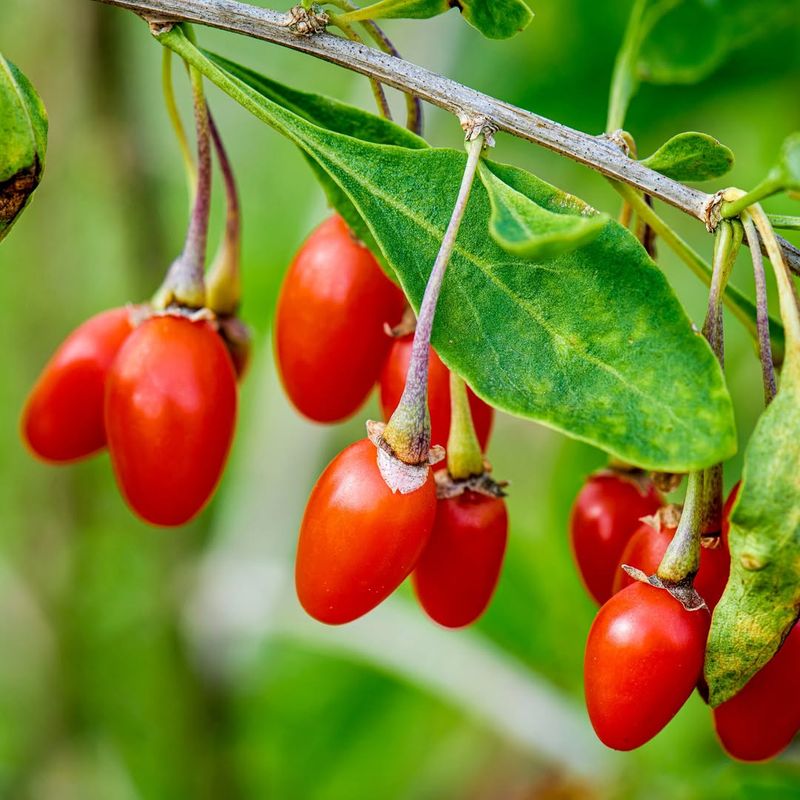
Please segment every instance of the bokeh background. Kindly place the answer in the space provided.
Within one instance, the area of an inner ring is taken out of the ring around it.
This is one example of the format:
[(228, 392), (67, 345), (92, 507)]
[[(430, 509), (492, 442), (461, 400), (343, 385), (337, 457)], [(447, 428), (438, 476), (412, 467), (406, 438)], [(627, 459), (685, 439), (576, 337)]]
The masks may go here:
[[(0, 49), (32, 78), (49, 110), (51, 130), (46, 174), (32, 204), (0, 248), (0, 333), (3, 345), (0, 401), (0, 797), (39, 800), (178, 800), (185, 798), (307, 800), (476, 800), (554, 798), (800, 798), (800, 746), (767, 765), (739, 765), (724, 756), (714, 738), (708, 710), (696, 695), (657, 739), (631, 755), (608, 752), (594, 737), (583, 708), (581, 677), (584, 640), (595, 611), (571, 564), (566, 532), (570, 504), (587, 473), (605, 463), (603, 454), (532, 423), (499, 415), (490, 452), (497, 476), (510, 479), (511, 534), (507, 560), (495, 601), (471, 631), (446, 632), (424, 618), (407, 587), (368, 617), (342, 629), (328, 629), (303, 617), (291, 581), (294, 543), (306, 496), (323, 466), (340, 447), (363, 434), (363, 418), (378, 416), (374, 398), (357, 420), (333, 429), (305, 423), (289, 408), (276, 379), (269, 334), (276, 292), (292, 253), (326, 211), (322, 193), (294, 148), (213, 89), (209, 96), (238, 171), (244, 208), (245, 319), (255, 328), (255, 362), (242, 390), (240, 423), (232, 459), (215, 501), (196, 523), (181, 530), (154, 530), (133, 519), (115, 489), (106, 455), (66, 469), (39, 464), (25, 452), (18, 435), (18, 412), (39, 369), (69, 329), (101, 309), (148, 297), (182, 242), (187, 203), (182, 168), (161, 100), (159, 47), (134, 15), (86, 0), (2, 0)], [(630, 4), (569, 0), (535, 0), (536, 19), (526, 32), (510, 42), (487, 42), (452, 13), (431, 21), (387, 25), (403, 55), (478, 88), (590, 133), (604, 128), (608, 81)], [(732, 147), (738, 158), (728, 183), (748, 187), (766, 172), (784, 136), (800, 126), (800, 33), (791, 21), (739, 50), (711, 77), (694, 86), (643, 87), (626, 123), (644, 154), (681, 130), (705, 130)], [(202, 44), (286, 82), (371, 107), (365, 80), (313, 59), (228, 34), (198, 30)], [(598, 175), (538, 148), (500, 136), (495, 157), (517, 164), (614, 214), (618, 198)], [(727, 328), (728, 375), (744, 442), (761, 407), (760, 372), (751, 344), (732, 318)], [(701, 322), (705, 289), (662, 247), (662, 264), (692, 317)], [(452, 118), (429, 109), (426, 132), (436, 144), (458, 146), (460, 131)], [(666, 209), (664, 213), (692, 243), (710, 256), (711, 240), (698, 224)], [(733, 281), (752, 294), (752, 280), (743, 259)], [(776, 198), (767, 210), (791, 213), (791, 202)], [(184, 76), (176, 69), (178, 88), (188, 118)], [(738, 476), (738, 457), (725, 472), (728, 487)], [(217, 230), (223, 218), (218, 190), (215, 207)]]

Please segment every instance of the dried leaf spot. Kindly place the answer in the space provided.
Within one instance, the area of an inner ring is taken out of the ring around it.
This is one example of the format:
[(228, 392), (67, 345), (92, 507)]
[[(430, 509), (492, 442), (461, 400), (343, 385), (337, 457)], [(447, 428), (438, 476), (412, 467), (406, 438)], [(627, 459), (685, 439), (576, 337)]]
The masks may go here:
[(752, 553), (743, 553), (740, 557), (740, 562), (744, 568), (749, 571), (758, 571), (764, 568), (768, 562), (767, 560)]
[(13, 176), (8, 180), (0, 184), (0, 222), (10, 222), (18, 215), (28, 198), (38, 184), (39, 174), (38, 164)]

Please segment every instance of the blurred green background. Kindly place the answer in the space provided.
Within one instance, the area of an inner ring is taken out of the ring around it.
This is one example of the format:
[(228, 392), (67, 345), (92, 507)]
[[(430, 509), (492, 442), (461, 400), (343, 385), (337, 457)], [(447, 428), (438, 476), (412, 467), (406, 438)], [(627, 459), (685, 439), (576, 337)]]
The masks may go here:
[[(37, 463), (23, 450), (16, 425), (25, 394), (56, 344), (80, 321), (102, 309), (149, 296), (182, 241), (187, 205), (182, 169), (160, 96), (160, 49), (134, 15), (88, 1), (2, 0), (0, 50), (28, 74), (45, 100), (51, 125), (47, 170), (33, 202), (0, 249), (0, 331), (5, 342), (0, 400), (0, 797), (43, 800), (111, 800), (205, 798), (304, 800), (474, 800), (554, 798), (800, 798), (800, 747), (767, 765), (745, 766), (727, 760), (714, 739), (708, 710), (696, 695), (658, 738), (632, 755), (609, 752), (595, 739), (582, 706), (581, 676), (584, 640), (594, 613), (571, 564), (566, 532), (570, 504), (587, 473), (605, 462), (602, 454), (539, 426), (500, 415), (490, 451), (497, 476), (510, 479), (511, 538), (504, 573), (491, 609), (473, 630), (451, 633), (435, 627), (415, 606), (408, 587), (366, 618), (342, 629), (329, 629), (303, 618), (290, 579), (295, 539), (307, 492), (324, 465), (342, 445), (363, 434), (363, 416), (378, 416), (375, 400), (356, 420), (331, 430), (306, 423), (291, 411), (276, 381), (269, 334), (277, 287), (295, 248), (327, 211), (306, 164), (292, 147), (213, 89), (210, 99), (238, 171), (244, 207), (245, 318), (256, 330), (255, 363), (242, 389), (240, 422), (233, 456), (217, 498), (197, 523), (180, 530), (154, 530), (134, 520), (117, 494), (106, 456), (60, 470)], [(487, 42), (451, 13), (430, 22), (388, 25), (404, 56), (500, 97), (590, 133), (603, 130), (611, 69), (630, 5), (586, 0), (536, 0), (534, 24), (511, 42)], [(645, 155), (679, 130), (703, 130), (732, 147), (738, 162), (726, 183), (748, 187), (764, 174), (785, 135), (800, 127), (800, 33), (789, 24), (741, 50), (710, 78), (692, 87), (643, 87), (626, 123)], [(367, 82), (332, 66), (269, 45), (213, 31), (197, 30), (203, 44), (277, 79), (370, 107)], [(618, 198), (598, 175), (531, 145), (500, 137), (495, 157), (517, 164), (615, 214)], [(744, 442), (762, 405), (758, 362), (741, 328), (731, 318), (727, 332), (728, 375)], [(705, 290), (662, 246), (663, 267), (696, 322), (703, 320)], [(460, 130), (448, 115), (428, 110), (427, 133), (436, 144), (458, 145)], [(698, 223), (663, 210), (685, 236), (710, 256), (711, 241)], [(733, 280), (751, 294), (753, 281), (742, 258)], [(791, 214), (791, 202), (775, 198), (767, 209)], [(738, 478), (739, 459), (726, 470), (728, 487)], [(188, 111), (184, 76), (176, 70), (184, 111)], [(215, 220), (220, 228), (223, 208), (217, 191)]]

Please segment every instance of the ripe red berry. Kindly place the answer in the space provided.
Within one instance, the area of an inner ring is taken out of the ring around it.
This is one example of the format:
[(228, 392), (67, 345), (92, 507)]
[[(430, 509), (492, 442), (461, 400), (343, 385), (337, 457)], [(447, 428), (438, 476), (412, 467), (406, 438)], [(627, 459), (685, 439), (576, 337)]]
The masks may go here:
[(304, 609), (315, 619), (328, 624), (341, 624), (354, 620), (376, 607), (399, 586), (415, 566), (432, 530), (436, 513), (436, 492), (432, 471), (422, 487), (408, 494), (392, 493), (378, 470), (375, 446), (367, 439), (351, 444), (328, 465), (311, 492), (300, 530), (295, 572), (297, 595)]
[(585, 651), (584, 674), (585, 694), (590, 720), (600, 740), (609, 747), (619, 750), (631, 750), (643, 745), (661, 731), (678, 711), (692, 692), (701, 675), (710, 616), (706, 610), (688, 611), (665, 590), (637, 582), (612, 597), (599, 611), (590, 630)]
[[(655, 574), (675, 533), (675, 527), (663, 526), (659, 531), (647, 523), (643, 523), (629, 541), (620, 559), (614, 580), (613, 589), (615, 593), (637, 581), (620, 568), (624, 564), (638, 568), (648, 575)], [(701, 547), (700, 566), (694, 582), (695, 589), (703, 598), (711, 611), (715, 608), (724, 591), (728, 578), (730, 567), (730, 557), (726, 543), (719, 537), (715, 547)]]
[(120, 489), (131, 508), (143, 519), (156, 525), (173, 526), (183, 524), (200, 512), (216, 488), (227, 458), (234, 430), (237, 403), (235, 375), (230, 357), (221, 338), (207, 322), (168, 315), (148, 319), (136, 328), (123, 345), (109, 372), (105, 400), (105, 421), (112, 464)]
[(392, 340), (384, 331), (384, 323), (395, 324), (401, 319), (405, 306), (404, 295), (383, 273), (371, 253), (354, 239), (341, 217), (333, 216), (321, 224), (309, 237), (298, 252), (285, 277), (276, 308), (275, 329), (276, 358), (284, 388), (295, 407), (309, 419), (320, 422), (337, 422), (354, 414), (364, 402), (376, 381)]
[(119, 349), (132, 330), (128, 308), (118, 308), (103, 312), (89, 319), (73, 331), (60, 346), (42, 371), (27, 400), (22, 417), (23, 438), (34, 454), (43, 459), (54, 462), (66, 462), (86, 457), (101, 449), (106, 442), (103, 414), (103, 401), (107, 372)]
[(590, 476), (577, 496), (572, 509), (570, 521), (570, 540), (572, 552), (585, 588), (598, 604), (602, 605), (610, 596), (620, 557), (628, 541), (639, 526), (641, 518), (655, 513), (662, 504), (661, 495), (649, 481), (643, 484), (633, 478), (617, 472), (605, 471)]
[(433, 532), (412, 575), (415, 590), (420, 603), (426, 612), (433, 620), (446, 627), (457, 628), (473, 623), (485, 610), (497, 584), (507, 541), (508, 517), (504, 499), (468, 491), (458, 496), (438, 501)]
[[(431, 425), (431, 445), (440, 445), (446, 447), (450, 428), (451, 408), (449, 370), (431, 347), (429, 366), (428, 389), (428, 401)], [(410, 362), (413, 340), (412, 335), (395, 339), (380, 375), (380, 400), (384, 420), (388, 421), (398, 404), (402, 395)], [(482, 452), (486, 450), (493, 422), (494, 410), (479, 398), (467, 387), (471, 413), (476, 432)]]
[(800, 729), (800, 694), (797, 690), (797, 680), (800, 673), (800, 627), (795, 626), (789, 634), (778, 652), (745, 686), (737, 695), (713, 710), (714, 723), (718, 738), (729, 755), (743, 761), (761, 761), (774, 757), (787, 747)]

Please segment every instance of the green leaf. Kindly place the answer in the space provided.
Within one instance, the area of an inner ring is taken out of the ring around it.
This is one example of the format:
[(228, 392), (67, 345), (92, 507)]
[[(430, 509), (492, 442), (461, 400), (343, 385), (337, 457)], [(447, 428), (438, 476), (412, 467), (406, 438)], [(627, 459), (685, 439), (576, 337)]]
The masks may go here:
[[(383, 118), (315, 93), (304, 92), (288, 87), (214, 53), (207, 51), (202, 51), (209, 59), (253, 88), (260, 94), (318, 126), (378, 144), (392, 144), (415, 149), (428, 148), (427, 142), (412, 132)], [(329, 202), (345, 220), (352, 231), (373, 253), (390, 278), (398, 280), (373, 238), (370, 230), (361, 216), (337, 183), (319, 166), (313, 157), (302, 152), (324, 190)]]
[(525, 29), (530, 23), (534, 15), (524, 0), (377, 0), (379, 1), (343, 16), (349, 22), (369, 19), (392, 18), (407, 18), (424, 19), (433, 17), (446, 12), (453, 8), (458, 8), (467, 22), (489, 38), (498, 39), (508, 38)]
[[(538, 421), (603, 448), (625, 460), (653, 469), (685, 471), (720, 461), (736, 449), (731, 403), (717, 363), (704, 339), (694, 331), (668, 284), (631, 233), (610, 220), (593, 243), (546, 263), (532, 264), (503, 251), (487, 232), (491, 210), (488, 195), (479, 182), (474, 188), (441, 295), (433, 341), (444, 361), (466, 379), (478, 395), (503, 410)], [(295, 142), (339, 187), (361, 216), (416, 307), (419, 303), (452, 210), (467, 156), (462, 152), (439, 149), (417, 149), (374, 143), (320, 128), (204, 59), (176, 29), (159, 37), (255, 115)], [(569, 202), (562, 192), (519, 169), (493, 163), (492, 172), (512, 188), (547, 210), (557, 214)]]
[(787, 363), (779, 393), (758, 422), (745, 454), (741, 492), (732, 514), (729, 538), (731, 553), (731, 571), (728, 586), (714, 614), (707, 651), (705, 671), (710, 691), (710, 701), (713, 707), (733, 696), (771, 659), (800, 613), (800, 441), (800, 374)]
[(597, 237), (608, 220), (607, 216), (599, 213), (578, 199), (565, 194), (565, 203), (560, 213), (553, 213), (538, 205), (525, 195), (508, 186), (492, 172), (489, 164), (483, 161), (480, 165), (480, 176), (488, 195), (491, 208), (490, 231), (492, 238), (507, 252), (525, 259), (544, 261), (583, 246)]
[(666, 176), (678, 181), (702, 181), (720, 177), (728, 172), (733, 165), (734, 157), (731, 150), (709, 135), (696, 132), (684, 132), (672, 137), (652, 154), (640, 163)]
[(783, 142), (778, 163), (773, 171), (774, 176), (780, 181), (781, 187), (785, 190), (800, 191), (800, 132), (794, 132)]
[(47, 137), (47, 116), (43, 105), (33, 86), (19, 69), (0, 54), (0, 241), (5, 236), (25, 206), (40, 180), (44, 166)]

